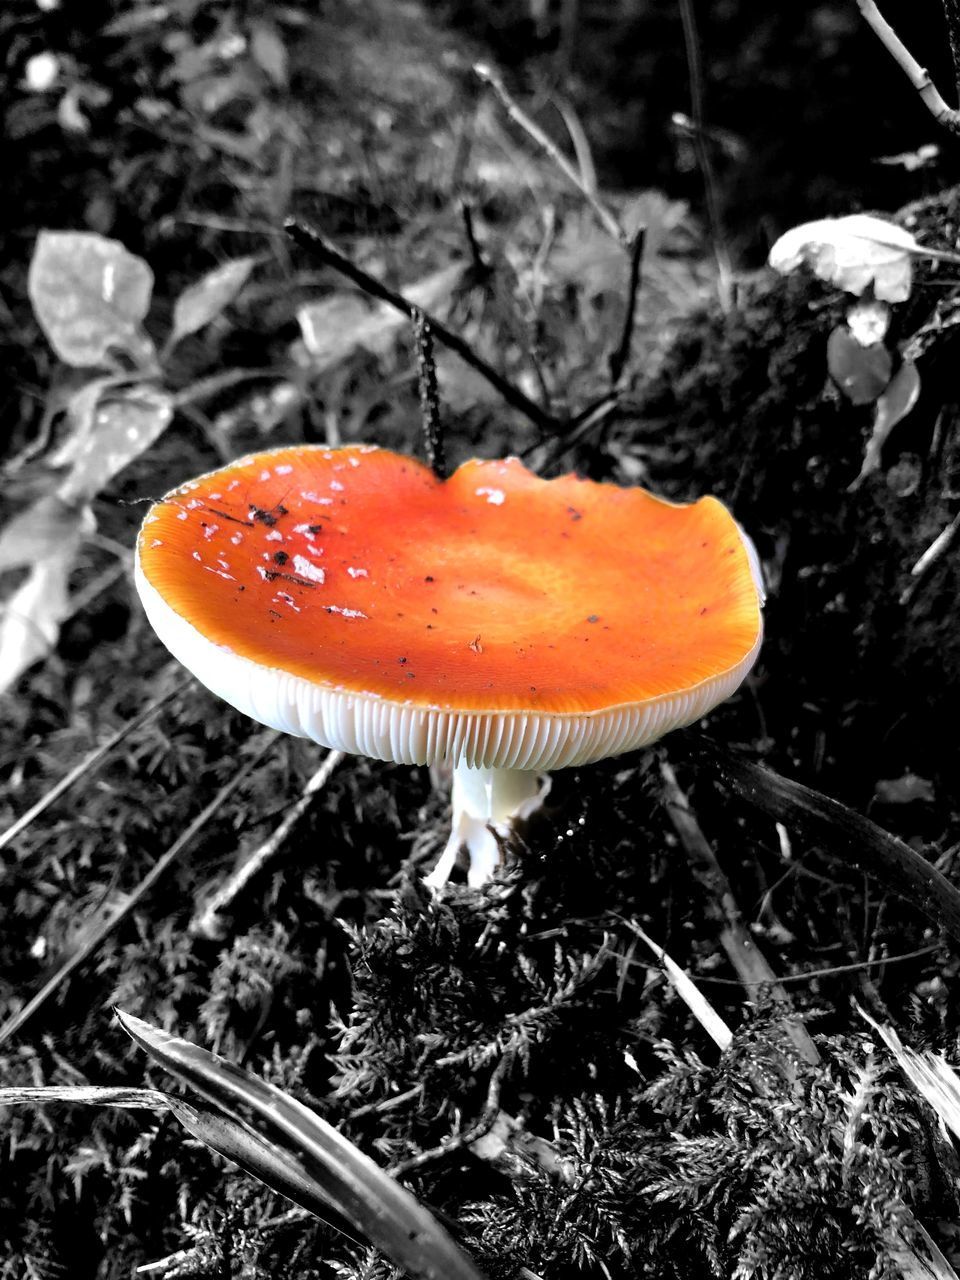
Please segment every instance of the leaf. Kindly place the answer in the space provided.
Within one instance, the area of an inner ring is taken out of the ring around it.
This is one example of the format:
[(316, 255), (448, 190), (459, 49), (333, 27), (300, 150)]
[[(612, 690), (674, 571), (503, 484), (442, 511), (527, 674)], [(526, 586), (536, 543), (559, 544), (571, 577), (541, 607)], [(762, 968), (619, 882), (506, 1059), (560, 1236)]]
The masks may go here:
[(147, 386), (139, 386), (121, 396), (101, 402), (95, 412), (91, 429), (77, 449), (73, 467), (59, 487), (58, 494), (67, 503), (90, 501), (125, 467), (154, 443), (173, 418), (173, 400), (167, 392)]
[(892, 369), (892, 356), (888, 349), (880, 343), (865, 347), (860, 344), (845, 325), (838, 325), (830, 334), (827, 347), (827, 362), (829, 374), (841, 392), (855, 405), (864, 405), (876, 401), (889, 382)]
[(167, 345), (171, 347), (184, 338), (203, 328), (223, 312), (234, 300), (246, 282), (257, 260), (250, 256), (229, 261), (211, 271), (181, 293), (174, 306), (173, 326)]
[(274, 24), (261, 20), (254, 24), (250, 39), (250, 52), (255, 63), (279, 89), (286, 87), (288, 80), (288, 61), (286, 47), (282, 38)]
[(914, 362), (905, 360), (882, 394), (877, 398), (872, 432), (865, 449), (863, 461), (859, 474), (848, 487), (848, 492), (856, 491), (868, 475), (880, 469), (882, 450), (892, 430), (914, 407), (919, 397), (921, 386), (919, 374)]
[(40, 231), (28, 274), (28, 293), (38, 321), (58, 356), (72, 365), (87, 366), (104, 364), (111, 348), (127, 349), (137, 360), (144, 360), (153, 349), (140, 327), (149, 307), (154, 275), (145, 261), (127, 251), (119, 242), (94, 233)]
[(50, 494), (43, 497), (13, 518), (0, 532), (0, 571), (22, 567), (33, 566), (36, 562), (58, 556), (64, 548), (75, 546), (83, 535), (92, 532), (95, 526), (92, 514), (87, 507), (70, 504), (57, 494)]
[[(375, 355), (386, 354), (399, 332), (408, 328), (411, 322), (403, 313), (385, 302), (372, 306), (359, 294), (340, 292), (320, 301), (302, 306), (297, 313), (305, 346), (314, 369), (321, 370), (333, 367), (361, 348)], [(401, 291), (410, 303), (428, 312), (438, 312), (464, 275), (464, 266), (456, 264), (425, 277)]]
[(289, 1199), (357, 1243), (351, 1224), (339, 1214), (318, 1183), (295, 1157), (261, 1135), (250, 1125), (236, 1118), (231, 1118), (205, 1106), (190, 1106), (181, 1100), (169, 1097), (168, 1107), (188, 1132), (218, 1154), (234, 1163), (268, 1187)]
[(925, 252), (912, 235), (894, 223), (867, 214), (855, 214), (844, 217), (821, 219), (792, 228), (777, 240), (769, 254), (769, 264), (783, 275), (805, 263), (822, 279), (850, 293), (861, 295), (872, 285), (874, 296), (881, 301), (902, 302), (909, 296), (912, 282), (912, 255)]
[(483, 1280), (478, 1271), (445, 1230), (413, 1196), (322, 1118), (276, 1087), (201, 1048), (118, 1010), (116, 1014), (126, 1032), (156, 1061), (233, 1120), (244, 1123), (236, 1113), (239, 1105), (250, 1109), (278, 1147), (293, 1157), (322, 1188), (324, 1197), (333, 1208), (396, 1265), (425, 1280)]
[(0, 619), (0, 693), (7, 691), (25, 670), (47, 655), (56, 643), (61, 623), (70, 612), (67, 586), (77, 544), (64, 545), (59, 554), (37, 562), (20, 588), (3, 604)]

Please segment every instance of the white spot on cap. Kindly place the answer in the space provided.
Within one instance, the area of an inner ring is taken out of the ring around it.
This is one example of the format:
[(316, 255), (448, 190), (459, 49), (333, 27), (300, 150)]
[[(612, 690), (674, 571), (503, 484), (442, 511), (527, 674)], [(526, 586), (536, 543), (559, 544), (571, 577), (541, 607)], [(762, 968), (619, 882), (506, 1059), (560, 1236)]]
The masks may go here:
[(348, 574), (353, 578), (368, 577), (368, 571), (362, 568), (348, 567), (347, 570)]
[(294, 470), (291, 464), (281, 464), (274, 468), (274, 474), (279, 476), (289, 474)]
[(243, 534), (238, 531), (231, 536), (230, 540), (233, 545), (240, 545), (243, 540)]
[(333, 480), (330, 484), (330, 489), (336, 491), (344, 491), (344, 486), (340, 481)]
[(369, 616), (361, 611), (332, 605), (330, 606), (324, 606), (327, 612), (338, 614), (347, 618), (360, 619), (367, 619)]
[(295, 525), (294, 532), (303, 534), (307, 538), (311, 540), (314, 536), (313, 526), (307, 523)]
[(199, 562), (201, 561), (201, 557), (198, 551), (192, 551), (192, 558)]
[(281, 601), (287, 605), (295, 611), (300, 612), (300, 608), (295, 602), (292, 596), (285, 592), (281, 591), (274, 597), (274, 601)]
[(266, 481), (270, 479), (270, 472), (268, 469), (264, 469), (259, 476), (260, 481)]
[(284, 537), (279, 531), (274, 529), (266, 535), (266, 540), (271, 541), (284, 541)]
[(209, 541), (219, 529), (219, 525), (215, 524), (207, 524), (203, 530), (203, 537)]
[(189, 501), (186, 505), (188, 510), (192, 510), (197, 509), (203, 506), (203, 503), (198, 499), (194, 498)]
[(485, 497), (488, 503), (492, 505), (502, 505), (505, 500), (505, 495), (502, 490), (488, 487), (482, 487), (475, 490), (476, 496)]
[(182, 510), (177, 513), (177, 518), (182, 521), (186, 521), (188, 518), (188, 512)]
[(322, 584), (325, 579), (325, 571), (321, 568), (313, 564), (303, 556), (296, 554), (293, 558), (293, 563), (294, 571), (302, 577), (310, 581)]
[(301, 497), (306, 501), (315, 503), (321, 505), (332, 505), (332, 499), (321, 496), (312, 491), (301, 491)]
[(162, 540), (158, 539), (153, 539), (150, 544), (151, 548), (162, 546), (163, 544)]

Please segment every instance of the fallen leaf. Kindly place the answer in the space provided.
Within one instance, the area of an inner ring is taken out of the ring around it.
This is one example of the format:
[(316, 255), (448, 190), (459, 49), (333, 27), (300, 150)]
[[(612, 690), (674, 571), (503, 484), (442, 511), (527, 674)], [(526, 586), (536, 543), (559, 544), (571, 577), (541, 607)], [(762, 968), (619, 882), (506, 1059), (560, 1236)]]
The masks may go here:
[(73, 365), (91, 366), (104, 364), (111, 349), (124, 349), (141, 362), (152, 354), (152, 345), (140, 327), (149, 307), (154, 277), (146, 262), (126, 250), (120, 242), (89, 232), (40, 231), (28, 274), (28, 293), (37, 318), (58, 357)]
[(855, 214), (844, 217), (821, 219), (792, 228), (777, 240), (769, 254), (769, 264), (783, 275), (805, 263), (823, 280), (856, 295), (862, 294), (872, 284), (874, 296), (881, 301), (902, 302), (909, 296), (912, 282), (912, 255), (923, 250), (911, 234), (895, 224), (868, 214)]

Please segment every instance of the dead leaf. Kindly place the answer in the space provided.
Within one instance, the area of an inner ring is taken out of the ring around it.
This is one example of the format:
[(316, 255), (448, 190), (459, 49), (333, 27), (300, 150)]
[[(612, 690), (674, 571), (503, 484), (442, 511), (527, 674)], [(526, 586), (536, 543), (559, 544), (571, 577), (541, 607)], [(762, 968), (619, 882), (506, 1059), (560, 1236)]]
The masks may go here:
[(805, 263), (822, 279), (858, 296), (872, 285), (875, 298), (888, 302), (903, 302), (909, 295), (912, 282), (912, 255), (923, 250), (912, 235), (894, 223), (866, 214), (855, 214), (844, 217), (821, 219), (792, 228), (777, 240), (769, 254), (769, 264), (783, 275)]

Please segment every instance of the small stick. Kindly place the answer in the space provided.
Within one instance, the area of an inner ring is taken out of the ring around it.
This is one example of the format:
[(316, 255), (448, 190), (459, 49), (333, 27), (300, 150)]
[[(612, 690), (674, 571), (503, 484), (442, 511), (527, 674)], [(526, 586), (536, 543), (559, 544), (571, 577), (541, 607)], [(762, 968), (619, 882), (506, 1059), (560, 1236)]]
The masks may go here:
[(612, 391), (617, 389), (630, 355), (634, 330), (637, 298), (642, 282), (642, 264), (646, 235), (646, 227), (641, 227), (634, 236), (630, 248), (630, 269), (623, 330), (618, 346), (609, 358), (610, 381)]
[(222, 913), (229, 908), (248, 883), (280, 850), (296, 824), (306, 812), (314, 799), (344, 758), (343, 751), (330, 750), (320, 767), (307, 782), (301, 795), (269, 837), (252, 851), (195, 915), (188, 928), (188, 933), (218, 940), (224, 936)]
[(102, 943), (131, 912), (177, 860), (193, 839), (216, 814), (272, 748), (279, 734), (271, 731), (260, 739), (257, 750), (220, 790), (213, 799), (157, 861), (148, 873), (115, 910), (88, 925), (88, 931), (77, 949), (63, 962), (30, 1000), (0, 1028), (0, 1046), (19, 1031), (77, 969), (99, 948)]
[(445, 457), (440, 416), (439, 392), (431, 326), (424, 312), (418, 308), (414, 308), (412, 319), (414, 330), (417, 359), (419, 396), (421, 416), (421, 426), (427, 460), (436, 478), (441, 481), (445, 480), (448, 474)]
[(471, 252), (471, 258), (476, 275), (482, 277), (488, 275), (492, 269), (484, 254), (477, 238), (475, 230), (472, 205), (466, 200), (461, 199), (459, 206), (469, 247)]
[(960, 132), (960, 112), (950, 107), (942, 97), (930, 77), (928, 71), (918, 63), (880, 12), (874, 0), (856, 0), (860, 13), (908, 78), (924, 104), (937, 122), (952, 132)]
[(495, 1124), (499, 1111), (499, 1101), (502, 1083), (513, 1062), (514, 1053), (507, 1049), (491, 1075), (483, 1110), (474, 1124), (437, 1146), (391, 1166), (388, 1171), (392, 1177), (398, 1178), (474, 1143), (486, 1135)]
[(594, 191), (590, 190), (583, 178), (546, 133), (520, 108), (494, 70), (486, 64), (477, 63), (473, 69), (478, 78), (492, 88), (502, 103), (509, 117), (530, 136), (588, 202), (604, 229), (625, 248), (629, 248), (629, 237), (615, 216), (600, 200)]
[(143, 710), (116, 730), (110, 737), (92, 751), (42, 796), (39, 800), (0, 835), (0, 852), (5, 848), (77, 782), (93, 769), (127, 737), (150, 720), (164, 706), (190, 684), (191, 676), (180, 681), (174, 688), (150, 702)]
[[(287, 219), (284, 225), (294, 242), (308, 250), (356, 284), (368, 294), (389, 304), (412, 320), (415, 307), (405, 298), (359, 267), (333, 247), (317, 229), (304, 222)], [(449, 348), (454, 351), (491, 384), (511, 406), (526, 416), (547, 434), (556, 431), (560, 425), (554, 417), (544, 411), (517, 387), (502, 376), (476, 353), (470, 344), (431, 315), (424, 313), (435, 335)]]
[[(707, 916), (717, 928), (719, 941), (744, 986), (749, 990), (758, 985), (767, 985), (778, 999), (788, 1004), (788, 996), (765, 957), (749, 934), (730, 884), (717, 859), (716, 854), (704, 835), (670, 764), (665, 760), (661, 765), (666, 811), (686, 853), (695, 878), (705, 892)], [(803, 1059), (814, 1066), (820, 1061), (819, 1053), (800, 1021), (791, 1017), (784, 1022), (790, 1038)]]
[(899, 598), (899, 604), (904, 605), (910, 604), (920, 585), (920, 581), (932, 566), (943, 557), (952, 545), (960, 526), (960, 512), (956, 517), (946, 526), (922, 554), (910, 570), (913, 581), (906, 586)]

